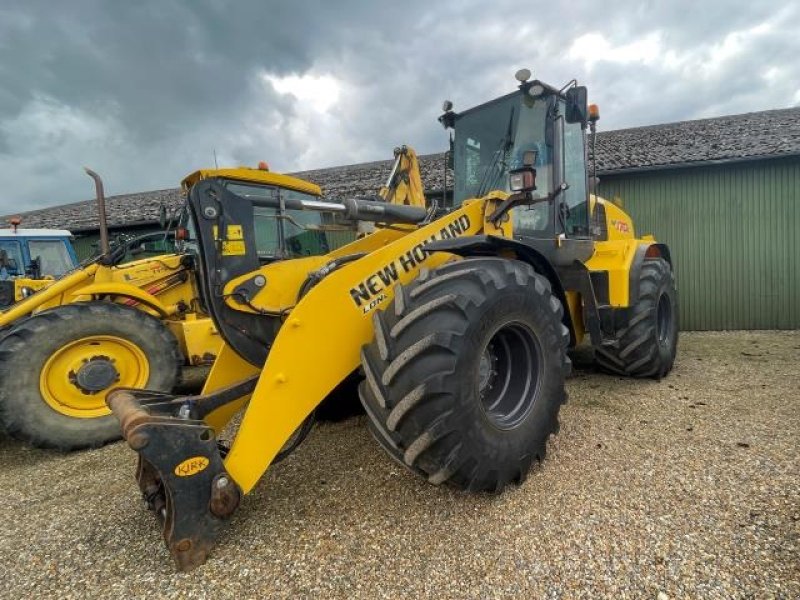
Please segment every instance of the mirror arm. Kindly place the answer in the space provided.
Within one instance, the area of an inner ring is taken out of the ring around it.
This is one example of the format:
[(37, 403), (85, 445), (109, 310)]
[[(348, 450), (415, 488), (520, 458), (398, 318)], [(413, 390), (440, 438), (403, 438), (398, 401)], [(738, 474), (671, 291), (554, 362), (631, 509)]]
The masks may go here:
[(554, 193), (544, 197), (535, 199), (532, 196), (530, 191), (517, 193), (510, 196), (487, 217), (487, 220), (496, 226), (503, 217), (514, 207), (522, 205), (531, 205), (546, 201), (548, 202), (552, 201), (559, 195), (561, 190), (559, 189)]

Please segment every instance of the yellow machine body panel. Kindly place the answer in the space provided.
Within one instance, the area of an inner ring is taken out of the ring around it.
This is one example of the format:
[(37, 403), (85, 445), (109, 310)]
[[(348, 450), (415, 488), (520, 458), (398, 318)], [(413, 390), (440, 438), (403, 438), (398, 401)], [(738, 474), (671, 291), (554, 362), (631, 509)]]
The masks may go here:
[(321, 197), (322, 192), (319, 186), (310, 182), (288, 175), (272, 172), (267, 170), (244, 167), (236, 168), (212, 169), (202, 169), (194, 172), (183, 179), (181, 188), (188, 190), (199, 181), (216, 177), (252, 183), (277, 186)]
[(186, 358), (189, 365), (198, 366), (211, 364), (219, 354), (224, 343), (220, 336), (218, 331), (211, 319), (194, 313), (190, 313), (180, 320), (169, 319), (164, 322), (176, 338), (183, 354)]
[[(606, 221), (604, 228), (607, 232), (607, 239), (596, 241), (593, 255), (585, 262), (585, 266), (591, 271), (607, 271), (609, 279), (609, 304), (614, 307), (626, 307), (630, 305), (630, 272), (637, 249), (641, 245), (648, 245), (654, 241), (651, 235), (640, 239), (636, 239), (633, 221), (629, 215), (616, 205), (602, 198), (590, 195), (590, 210), (595, 211), (598, 204), (603, 206)], [(572, 316), (574, 322), (583, 321)]]
[[(260, 268), (257, 272), (266, 278), (267, 284), (255, 295), (252, 307), (238, 303), (234, 292), (244, 282), (253, 278), (255, 274), (251, 273), (233, 279), (226, 285), (224, 293), (227, 297), (227, 304), (237, 310), (256, 313), (256, 308), (271, 312), (280, 312), (291, 308), (295, 305), (302, 284), (310, 273), (336, 258), (348, 255), (375, 251), (414, 230), (406, 228), (380, 229), (367, 236), (360, 238), (325, 255), (300, 258), (289, 261), (280, 261), (271, 263)], [(379, 274), (368, 282), (371, 289), (380, 285)], [(270, 282), (280, 282), (271, 286)]]
[(583, 317), (583, 306), (581, 296), (578, 292), (572, 291), (566, 291), (567, 306), (565, 308), (569, 313), (576, 339), (576, 344), (580, 344), (586, 335), (586, 330)]
[(36, 292), (49, 286), (55, 281), (51, 276), (47, 278), (38, 279), (20, 278), (14, 279), (14, 300), (17, 302), (24, 300), (26, 296), (22, 291), (26, 289)]

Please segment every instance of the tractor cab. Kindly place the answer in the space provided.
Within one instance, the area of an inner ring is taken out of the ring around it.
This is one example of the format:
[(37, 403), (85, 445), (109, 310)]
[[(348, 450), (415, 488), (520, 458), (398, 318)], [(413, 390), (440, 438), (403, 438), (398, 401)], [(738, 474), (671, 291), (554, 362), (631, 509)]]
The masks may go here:
[(76, 267), (78, 263), (77, 257), (71, 243), (71, 232), (64, 230), (30, 229), (0, 229), (0, 281), (18, 277), (26, 277), (37, 279), (52, 277), (57, 278)]
[[(527, 192), (528, 200), (515, 206), (511, 214), (514, 238), (539, 249), (552, 248), (552, 240), (558, 239), (562, 248), (573, 251), (562, 254), (569, 260), (585, 260), (592, 253), (592, 229), (590, 219), (585, 134), (588, 118), (585, 87), (575, 86), (562, 91), (536, 80), (528, 81), (530, 73), (524, 70), (516, 75), (521, 83), (517, 91), (459, 113), (453, 112), (451, 102), (445, 102), (445, 113), (439, 118), (444, 126), (454, 130), (452, 154), (455, 179), (453, 200), (457, 206), (469, 199), (480, 198), (493, 191), (510, 193)], [(554, 263), (562, 262), (550, 252), (546, 252)]]
[(14, 221), (11, 229), (0, 229), (0, 309), (3, 309), (32, 294), (53, 279), (57, 278), (77, 267), (78, 263), (77, 257), (71, 243), (71, 232), (64, 230), (30, 229), (18, 229), (19, 221)]

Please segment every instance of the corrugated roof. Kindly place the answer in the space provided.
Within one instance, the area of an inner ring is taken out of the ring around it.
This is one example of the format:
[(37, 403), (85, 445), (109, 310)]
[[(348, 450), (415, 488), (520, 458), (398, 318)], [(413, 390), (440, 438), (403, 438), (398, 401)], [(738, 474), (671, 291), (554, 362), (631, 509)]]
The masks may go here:
[(606, 173), (634, 169), (638, 170), (690, 165), (705, 162), (762, 158), (775, 156), (800, 154), (800, 107), (774, 110), (609, 131), (600, 133), (597, 140), (598, 171)]
[[(688, 166), (720, 161), (756, 159), (784, 156), (800, 155), (800, 107), (600, 132), (597, 139), (598, 171), (600, 175), (631, 170), (645, 170)], [(294, 175), (318, 184), (329, 199), (358, 195), (374, 194), (385, 181), (393, 164), (392, 160), (380, 161), (299, 172)], [(111, 227), (157, 221), (161, 203), (171, 212), (181, 204), (180, 190), (176, 188), (107, 197), (108, 222)], [(94, 201), (90, 200), (21, 213), (26, 228), (68, 228), (75, 232), (97, 228), (98, 222)], [(423, 182), (427, 190), (441, 190), (444, 180), (443, 153), (419, 156)], [(452, 183), (452, 173), (448, 173), (448, 182)]]

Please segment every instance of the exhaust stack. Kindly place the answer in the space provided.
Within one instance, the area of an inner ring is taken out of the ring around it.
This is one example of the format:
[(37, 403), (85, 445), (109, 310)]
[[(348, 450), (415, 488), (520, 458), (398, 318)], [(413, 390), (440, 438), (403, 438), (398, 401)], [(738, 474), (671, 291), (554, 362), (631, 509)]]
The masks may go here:
[(103, 182), (100, 176), (94, 171), (87, 167), (83, 167), (87, 174), (94, 180), (96, 189), (96, 198), (99, 222), (100, 240), (100, 249), (102, 255), (108, 255), (110, 251), (109, 235), (107, 223), (106, 209)]

